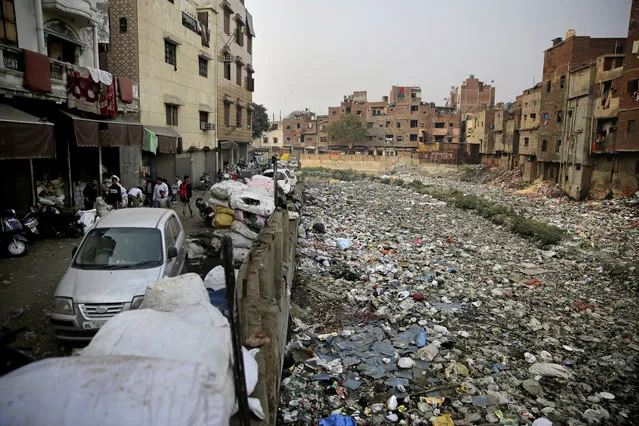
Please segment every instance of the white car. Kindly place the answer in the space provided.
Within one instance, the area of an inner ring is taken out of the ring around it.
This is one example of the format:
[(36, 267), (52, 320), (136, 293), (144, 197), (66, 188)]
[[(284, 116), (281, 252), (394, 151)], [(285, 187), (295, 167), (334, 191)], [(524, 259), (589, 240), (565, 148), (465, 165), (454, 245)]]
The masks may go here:
[(186, 236), (183, 226), (173, 210), (156, 208), (138, 208), (113, 211), (99, 221), (85, 237), (78, 248), (74, 248), (72, 262), (55, 290), (50, 324), (56, 338), (62, 340), (89, 341), (107, 320), (122, 311), (137, 309), (142, 302), (147, 286), (162, 278), (180, 275), (186, 267)]
[(289, 182), (292, 188), (294, 189), (297, 183), (297, 177), (293, 174), (292, 170), (288, 169), (289, 168), (285, 168), (280, 170), (289, 178)]
[[(291, 185), (290, 180), (285, 173), (278, 169), (277, 175), (278, 173), (277, 179), (278, 185), (283, 191), (286, 195), (290, 194), (293, 189)], [(272, 178), (274, 177), (274, 169), (269, 169), (263, 172), (264, 176)]]

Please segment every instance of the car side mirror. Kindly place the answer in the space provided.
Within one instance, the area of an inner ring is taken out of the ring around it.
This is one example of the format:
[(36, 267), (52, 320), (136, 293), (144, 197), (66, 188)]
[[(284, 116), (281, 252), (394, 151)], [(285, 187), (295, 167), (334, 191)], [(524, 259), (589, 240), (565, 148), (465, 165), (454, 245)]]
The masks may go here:
[(74, 247), (72, 250), (72, 257), (75, 257), (76, 253), (77, 253), (78, 247)]
[(168, 251), (167, 255), (169, 260), (173, 259), (178, 257), (178, 251), (176, 247), (174, 246), (173, 246), (169, 248)]

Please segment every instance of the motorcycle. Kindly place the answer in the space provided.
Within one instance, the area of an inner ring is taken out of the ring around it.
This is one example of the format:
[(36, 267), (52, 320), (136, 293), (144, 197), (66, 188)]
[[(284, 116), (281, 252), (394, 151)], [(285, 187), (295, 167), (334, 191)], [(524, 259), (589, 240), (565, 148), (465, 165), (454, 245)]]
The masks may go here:
[(205, 173), (200, 177), (200, 184), (201, 188), (207, 191), (212, 187), (212, 182), (210, 177), (207, 172), (203, 172)]
[(26, 326), (15, 330), (8, 329), (7, 325), (11, 320), (20, 317), (24, 312), (24, 308), (18, 308), (11, 311), (0, 329), (0, 376), (2, 376), (34, 361), (34, 358), (19, 349), (8, 346), (15, 341), (18, 335), (26, 330)]
[(31, 208), (31, 217), (35, 218), (39, 226), (38, 230), (40, 235), (45, 236), (60, 236), (65, 235), (74, 238), (82, 235), (84, 226), (81, 220), (81, 216), (79, 211), (74, 214), (63, 213), (54, 206), (47, 203), (43, 203), (42, 200), (36, 206)]
[(24, 229), (22, 223), (16, 217), (15, 209), (8, 209), (3, 212), (3, 214), (0, 220), (1, 224), (0, 243), (10, 256), (15, 257), (19, 257), (24, 255), (27, 253), (28, 245), (28, 239), (22, 234)]
[(201, 217), (207, 224), (212, 225), (215, 215), (215, 209), (206, 202), (200, 197), (198, 197), (195, 203)]

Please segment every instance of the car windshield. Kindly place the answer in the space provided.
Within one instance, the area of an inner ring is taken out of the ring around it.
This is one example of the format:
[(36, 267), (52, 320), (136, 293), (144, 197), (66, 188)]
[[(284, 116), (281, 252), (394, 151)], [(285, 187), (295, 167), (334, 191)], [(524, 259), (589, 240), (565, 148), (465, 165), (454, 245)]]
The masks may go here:
[(92, 230), (87, 236), (79, 249), (72, 266), (81, 269), (102, 269), (106, 270), (121, 269), (143, 269), (161, 266), (163, 261), (162, 236), (160, 230), (153, 228), (98, 228)]
[[(278, 173), (278, 180), (286, 180), (286, 176), (283, 173), (279, 172)], [(272, 172), (274, 171), (264, 172), (264, 176), (273, 178), (274, 172)]]

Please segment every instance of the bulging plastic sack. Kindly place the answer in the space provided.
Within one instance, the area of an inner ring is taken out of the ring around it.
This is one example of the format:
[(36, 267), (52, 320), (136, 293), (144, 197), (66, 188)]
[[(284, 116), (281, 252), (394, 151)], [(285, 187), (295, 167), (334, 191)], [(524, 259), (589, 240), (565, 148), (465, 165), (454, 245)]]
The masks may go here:
[(195, 304), (208, 301), (209, 297), (203, 282), (199, 275), (192, 273), (160, 280), (148, 286), (145, 293), (144, 299), (141, 305), (140, 309), (152, 309), (167, 312), (172, 311), (183, 305)]
[(246, 189), (232, 192), (229, 197), (229, 203), (232, 209), (238, 209), (261, 216), (270, 216), (275, 210), (275, 206), (272, 194), (270, 194), (266, 188), (260, 187), (247, 187)]
[(224, 200), (228, 199), (231, 193), (237, 190), (241, 190), (247, 187), (247, 185), (243, 183), (236, 181), (231, 180), (227, 180), (213, 185), (210, 191), (212, 197), (220, 200)]
[(258, 235), (259, 234), (249, 229), (247, 225), (240, 221), (236, 220), (234, 220), (231, 226), (231, 229), (235, 232), (251, 240), (255, 240)]

